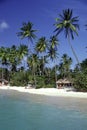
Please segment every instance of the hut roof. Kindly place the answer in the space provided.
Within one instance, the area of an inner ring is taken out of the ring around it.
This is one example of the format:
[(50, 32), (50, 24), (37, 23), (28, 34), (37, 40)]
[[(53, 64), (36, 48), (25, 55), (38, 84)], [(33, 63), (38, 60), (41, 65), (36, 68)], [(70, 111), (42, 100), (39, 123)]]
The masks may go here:
[(0, 79), (0, 82), (8, 82), (8, 81), (4, 79)]
[(56, 83), (63, 83), (63, 79), (59, 79)]
[(69, 84), (67, 83), (72, 83), (67, 79), (65, 79), (64, 78), (63, 83)]
[(67, 79), (59, 79), (56, 83), (62, 84), (60, 83), (67, 84), (71, 83), (71, 81)]

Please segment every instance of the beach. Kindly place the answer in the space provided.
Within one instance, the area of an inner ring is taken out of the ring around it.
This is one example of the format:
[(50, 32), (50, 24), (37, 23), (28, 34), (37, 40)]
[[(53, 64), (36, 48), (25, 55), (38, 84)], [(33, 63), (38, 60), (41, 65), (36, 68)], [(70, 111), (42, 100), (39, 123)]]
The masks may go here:
[(87, 93), (85, 92), (78, 92), (71, 90), (72, 91), (67, 91), (67, 89), (63, 89), (51, 88), (43, 88), (37, 89), (31, 88), (33, 89), (29, 88), (27, 89), (24, 87), (19, 87), (13, 86), (15, 87), (9, 86), (1, 86), (0, 89), (7, 90), (15, 90), (19, 92), (21, 92), (33, 94), (45, 95), (50, 96), (62, 97), (66, 97), (81, 98), (87, 98)]

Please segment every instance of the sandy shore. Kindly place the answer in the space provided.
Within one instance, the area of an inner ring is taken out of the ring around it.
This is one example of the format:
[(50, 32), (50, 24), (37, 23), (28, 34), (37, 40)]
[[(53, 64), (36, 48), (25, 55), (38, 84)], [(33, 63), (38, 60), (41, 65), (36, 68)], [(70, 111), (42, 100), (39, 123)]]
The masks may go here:
[(54, 96), (67, 97), (83, 98), (87, 98), (87, 93), (82, 92), (68, 91), (65, 89), (60, 89), (52, 88), (48, 88), (34, 89), (25, 89), (25, 87), (17, 87), (13, 86), (15, 87), (7, 86), (1, 86), (0, 89), (2, 89), (9, 90), (7, 89), (11, 90), (15, 90), (20, 92), (24, 92), (32, 94), (46, 95), (49, 96)]

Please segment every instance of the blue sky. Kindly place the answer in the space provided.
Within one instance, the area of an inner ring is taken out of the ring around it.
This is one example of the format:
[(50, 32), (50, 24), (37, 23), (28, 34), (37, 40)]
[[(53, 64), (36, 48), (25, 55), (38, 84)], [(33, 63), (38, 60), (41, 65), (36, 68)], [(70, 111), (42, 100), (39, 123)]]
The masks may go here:
[[(77, 54), (80, 62), (86, 58), (87, 58), (87, 51), (85, 47), (87, 46), (87, 32), (84, 25), (87, 24), (87, 0), (46, 0), (5, 0), (0, 0), (0, 41), (0, 46), (11, 46), (12, 44), (19, 45), (21, 41), (17, 36), (16, 33), (19, 32), (20, 28), (21, 27), (23, 22), (26, 22), (31, 21), (34, 25), (34, 29), (38, 30), (36, 35), (39, 39), (42, 36), (46, 36), (46, 38), (48, 38), (54, 34), (53, 32), (55, 28), (53, 25), (55, 22), (56, 17), (58, 17), (58, 14), (62, 13), (62, 9), (63, 10), (68, 8), (73, 9), (73, 15), (75, 16), (79, 16), (79, 20), (80, 30), (78, 31), (79, 37), (75, 36), (75, 38), (72, 42), (71, 40), (73, 47), (74, 47)], [(60, 58), (62, 54), (66, 53), (71, 57), (73, 58), (73, 63), (76, 64), (76, 61), (72, 53), (67, 41), (64, 36), (63, 33), (58, 38), (60, 43), (58, 52), (59, 50)], [(23, 39), (22, 43), (28, 42), (24, 40)]]

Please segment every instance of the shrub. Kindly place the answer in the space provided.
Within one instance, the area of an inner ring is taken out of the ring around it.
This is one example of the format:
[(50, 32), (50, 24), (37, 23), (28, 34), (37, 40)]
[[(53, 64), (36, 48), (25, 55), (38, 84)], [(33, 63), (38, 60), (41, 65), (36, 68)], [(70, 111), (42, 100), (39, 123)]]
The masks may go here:
[(26, 86), (28, 84), (29, 78), (28, 80), (28, 75), (26, 73), (22, 72), (15, 72), (11, 77), (10, 81), (10, 85), (13, 86)]
[(37, 81), (36, 86), (36, 88), (52, 88), (56, 86), (55, 83), (56, 82), (52, 79), (48, 80), (50, 79), (45, 76), (37, 76), (36, 81)]
[(75, 88), (76, 89), (78, 90), (76, 91), (86, 91), (87, 93), (87, 74), (83, 73), (79, 73), (77, 74), (76, 75), (74, 80)]

